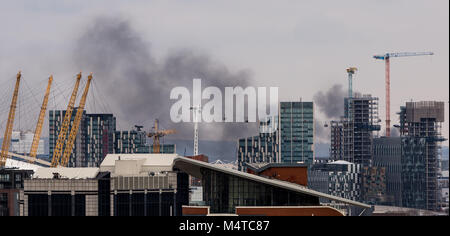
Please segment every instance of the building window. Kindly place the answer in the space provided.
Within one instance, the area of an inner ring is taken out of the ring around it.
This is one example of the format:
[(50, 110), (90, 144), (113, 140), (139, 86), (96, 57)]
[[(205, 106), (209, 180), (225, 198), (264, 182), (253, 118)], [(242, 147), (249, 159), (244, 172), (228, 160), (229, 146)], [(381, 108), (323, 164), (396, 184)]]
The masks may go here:
[(0, 174), (0, 181), (2, 182), (6, 182), (10, 181), (10, 175), (8, 174)]

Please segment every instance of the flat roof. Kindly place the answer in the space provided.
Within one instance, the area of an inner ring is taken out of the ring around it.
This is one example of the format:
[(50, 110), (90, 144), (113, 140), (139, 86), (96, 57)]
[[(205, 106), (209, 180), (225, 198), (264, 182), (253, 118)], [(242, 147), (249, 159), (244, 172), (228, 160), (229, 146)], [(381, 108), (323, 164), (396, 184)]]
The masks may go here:
[(200, 170), (201, 168), (205, 168), (231, 175), (262, 183), (289, 190), (305, 194), (328, 199), (334, 201), (356, 206), (364, 208), (371, 208), (371, 206), (366, 204), (351, 200), (339, 197), (334, 196), (313, 190), (307, 188), (303, 186), (279, 180), (274, 179), (270, 179), (255, 175), (231, 169), (221, 167), (207, 163), (179, 156), (174, 159), (174, 165), (178, 168), (191, 175), (198, 178), (202, 177)]
[(41, 168), (41, 166), (18, 160), (13, 160), (15, 159), (8, 158), (7, 160), (6, 158), (5, 168), (16, 168), (22, 170), (30, 170), (35, 171), (39, 168)]
[(60, 175), (60, 179), (92, 179), (96, 177), (99, 172), (99, 168), (74, 168), (59, 167), (55, 168), (38, 168), (35, 172), (33, 176), (33, 179), (53, 179), (54, 177), (54, 173), (58, 173)]
[(173, 160), (179, 155), (175, 154), (107, 154), (105, 158), (101, 164), (100, 167), (112, 166), (115, 166), (115, 161), (120, 159), (121, 160), (143, 160), (145, 161), (143, 165), (146, 166), (172, 166), (173, 164)]

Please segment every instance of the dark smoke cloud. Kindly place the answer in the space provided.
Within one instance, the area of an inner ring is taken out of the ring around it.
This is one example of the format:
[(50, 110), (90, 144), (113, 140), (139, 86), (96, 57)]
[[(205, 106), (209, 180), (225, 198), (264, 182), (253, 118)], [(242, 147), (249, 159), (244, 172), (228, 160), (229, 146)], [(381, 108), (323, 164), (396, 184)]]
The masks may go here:
[[(182, 49), (170, 52), (165, 58), (156, 58), (150, 49), (150, 45), (132, 28), (129, 22), (120, 18), (101, 17), (93, 20), (89, 26), (76, 43), (74, 53), (75, 64), (85, 71), (94, 71), (94, 80), (100, 88), (117, 119), (117, 123), (122, 127), (131, 127), (136, 124), (144, 125), (147, 131), (152, 127), (154, 119), (159, 119), (163, 128), (177, 129), (177, 134), (171, 137), (177, 139), (193, 139), (193, 123), (176, 124), (171, 122), (169, 114), (171, 105), (176, 101), (169, 99), (171, 89), (177, 86), (184, 86), (192, 90), (192, 78), (202, 78), (202, 88), (209, 86), (215, 86), (223, 89), (227, 86), (238, 86), (245, 87), (250, 86), (252, 82), (249, 71), (232, 72), (225, 66), (216, 62), (209, 56), (190, 49)], [(213, 123), (213, 124), (200, 124), (200, 139), (227, 140), (235, 141), (239, 137), (244, 137), (252, 135), (257, 132), (256, 124), (237, 124)]]
[(331, 120), (336, 120), (340, 118), (340, 117), (344, 115), (344, 99), (347, 94), (342, 85), (336, 84), (329, 89), (325, 92), (321, 91), (314, 95), (314, 101), (320, 112), (324, 114), (327, 121), (323, 122), (319, 120), (316, 120), (316, 126), (315, 124), (316, 131), (316, 135), (317, 139), (323, 142), (329, 142), (329, 136), (330, 132), (329, 128), (323, 126)]
[(347, 94), (342, 85), (334, 84), (329, 90), (325, 92), (321, 91), (314, 95), (314, 100), (320, 111), (329, 119), (337, 119), (344, 115), (344, 99)]

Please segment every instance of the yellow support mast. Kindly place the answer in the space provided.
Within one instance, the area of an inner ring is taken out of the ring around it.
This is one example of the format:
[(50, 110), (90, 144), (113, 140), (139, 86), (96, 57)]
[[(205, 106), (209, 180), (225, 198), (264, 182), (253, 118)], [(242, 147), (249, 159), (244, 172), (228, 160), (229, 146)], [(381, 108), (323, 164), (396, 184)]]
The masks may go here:
[(5, 130), (0, 157), (0, 167), (4, 167), (6, 163), (6, 159), (8, 158), (9, 147), (10, 145), (13, 126), (15, 116), (15, 112), (17, 103), (19, 88), (21, 76), (21, 71), (19, 71), (16, 77), (16, 81), (15, 88), (13, 93), (13, 97), (11, 103), (8, 119), (7, 124)]
[(92, 72), (88, 77), (88, 79), (82, 96), (80, 100), (79, 106), (78, 106), (76, 115), (74, 119), (73, 123), (68, 139), (63, 155), (60, 165), (63, 167), (67, 167), (68, 162), (71, 155), (74, 143), (79, 127), (82, 117), (90, 85), (92, 78)]
[(75, 85), (68, 105), (64, 118), (58, 137), (57, 143), (54, 150), (51, 165), (51, 167), (57, 167), (58, 164), (62, 153), (62, 151), (70, 123), (78, 90), (81, 78), (81, 71), (77, 76)]
[(34, 158), (28, 162), (33, 163), (34, 163), (36, 159), (37, 150), (38, 148), (41, 134), (45, 116), (47, 108), (49, 95), (53, 79), (53, 75), (51, 75), (48, 80), (48, 83), (43, 102), (41, 108), (38, 120), (35, 131), (31, 148), (29, 157)]

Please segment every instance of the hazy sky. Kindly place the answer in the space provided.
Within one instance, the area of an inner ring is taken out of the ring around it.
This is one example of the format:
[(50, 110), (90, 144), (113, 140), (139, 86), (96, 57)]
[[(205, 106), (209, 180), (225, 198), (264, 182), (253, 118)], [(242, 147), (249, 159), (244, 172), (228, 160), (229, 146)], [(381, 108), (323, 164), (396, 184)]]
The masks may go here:
[[(355, 90), (380, 97), (380, 117), (384, 120), (384, 62), (373, 60), (372, 55), (388, 52), (432, 51), (436, 56), (428, 57), (394, 58), (391, 64), (391, 101), (393, 124), (398, 122), (396, 113), (406, 101), (437, 100), (446, 102), (446, 122), (443, 128), (444, 134), (448, 139), (449, 63), (449, 0), (443, 0), (324, 0), (320, 1), (278, 0), (269, 1), (261, 0), (219, 1), (205, 0), (115, 1), (111, 0), (97, 1), (44, 0), (38, 1), (2, 0), (0, 10), (0, 80), (3, 85), (20, 69), (29, 77), (44, 81), (50, 72), (61, 77), (73, 75), (81, 68), (76, 68), (70, 58), (74, 42), (96, 16), (118, 16), (130, 21), (133, 27), (151, 47), (154, 54), (164, 55), (176, 48), (191, 48), (206, 53), (233, 71), (248, 70), (259, 86), (279, 86), (280, 99), (285, 100), (299, 99), (312, 100), (315, 93), (322, 90), (327, 90), (335, 84), (347, 85), (346, 67), (354, 66), (359, 68), (354, 85)], [(323, 115), (318, 112), (318, 117), (324, 120)]]

